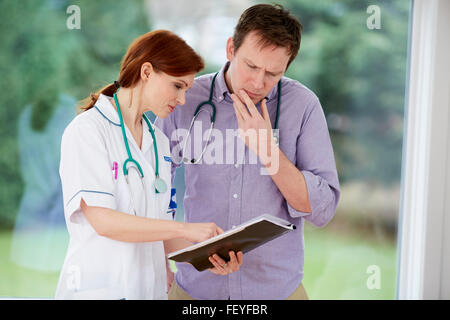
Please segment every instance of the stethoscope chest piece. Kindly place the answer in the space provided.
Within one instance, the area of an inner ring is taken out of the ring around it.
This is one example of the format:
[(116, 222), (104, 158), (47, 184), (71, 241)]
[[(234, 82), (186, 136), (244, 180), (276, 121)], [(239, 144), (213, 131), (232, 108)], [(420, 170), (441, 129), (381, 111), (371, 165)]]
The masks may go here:
[(167, 185), (164, 180), (157, 176), (155, 179), (154, 185), (155, 187), (156, 193), (165, 193), (167, 190)]
[(273, 135), (276, 145), (279, 146), (279, 132), (277, 130), (273, 130)]

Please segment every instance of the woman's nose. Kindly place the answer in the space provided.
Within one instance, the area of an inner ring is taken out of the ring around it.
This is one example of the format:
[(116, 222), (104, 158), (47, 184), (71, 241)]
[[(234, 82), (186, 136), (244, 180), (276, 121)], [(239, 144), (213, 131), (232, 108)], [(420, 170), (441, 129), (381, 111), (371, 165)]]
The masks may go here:
[(184, 105), (185, 103), (185, 94), (184, 92), (180, 94), (179, 94), (177, 98), (177, 103), (180, 105)]

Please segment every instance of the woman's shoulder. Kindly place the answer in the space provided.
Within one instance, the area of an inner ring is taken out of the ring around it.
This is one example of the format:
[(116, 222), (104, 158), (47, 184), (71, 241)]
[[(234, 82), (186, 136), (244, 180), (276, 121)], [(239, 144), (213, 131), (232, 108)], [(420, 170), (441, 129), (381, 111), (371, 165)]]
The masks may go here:
[(103, 128), (102, 119), (94, 108), (92, 108), (79, 114), (71, 121), (65, 129), (63, 134), (63, 138), (75, 135), (79, 135), (81, 131), (85, 135), (91, 135), (101, 134)]

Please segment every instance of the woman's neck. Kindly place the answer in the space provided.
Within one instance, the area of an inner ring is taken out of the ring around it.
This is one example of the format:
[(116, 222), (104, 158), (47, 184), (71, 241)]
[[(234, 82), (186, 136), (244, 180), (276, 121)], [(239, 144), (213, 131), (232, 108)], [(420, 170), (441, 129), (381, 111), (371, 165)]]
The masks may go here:
[[(141, 111), (141, 107), (137, 98), (136, 94), (133, 95), (133, 90), (126, 88), (121, 88), (117, 93), (117, 97), (119, 104), (123, 120), (127, 127), (133, 132), (141, 128), (142, 124), (143, 111)], [(117, 109), (114, 99), (112, 99), (113, 106)]]

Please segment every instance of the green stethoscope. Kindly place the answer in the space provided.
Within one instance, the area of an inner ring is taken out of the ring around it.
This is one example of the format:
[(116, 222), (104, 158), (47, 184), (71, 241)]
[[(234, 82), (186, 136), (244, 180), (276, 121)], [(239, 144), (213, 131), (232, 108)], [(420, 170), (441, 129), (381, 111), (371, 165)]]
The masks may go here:
[[(141, 182), (145, 191), (147, 190), (144, 177), (143, 171), (139, 163), (132, 157), (130, 149), (127, 141), (125, 129), (120, 107), (117, 97), (116, 93), (114, 93), (114, 100), (117, 107), (123, 137), (128, 156), (128, 157), (123, 164), (123, 172), (126, 179), (127, 184), (129, 187), (128, 177), (128, 173), (129, 169), (137, 170), (140, 176)], [(159, 175), (159, 163), (157, 145), (155, 134), (150, 122), (150, 121), (144, 113), (143, 118), (148, 126), (153, 139), (154, 152), (155, 158), (155, 178), (154, 185), (156, 193), (165, 193), (167, 190), (167, 185), (163, 179)], [(147, 205), (146, 196), (144, 196), (145, 200), (145, 210), (147, 210)], [(130, 168), (127, 168), (128, 163), (136, 165), (135, 166), (131, 165)], [(130, 192), (133, 199), (133, 205), (135, 203), (132, 192)]]
[[(213, 77), (210, 89), (209, 100), (200, 103), (197, 107), (195, 111), (192, 119), (190, 125), (186, 138), (184, 139), (183, 154), (183, 160), (185, 163), (198, 164), (202, 158), (210, 141), (210, 139), (215, 120), (216, 112), (216, 107), (212, 100), (214, 88), (215, 80), (218, 74), (217, 72)], [(206, 110), (201, 108), (205, 105), (210, 105), (212, 110), (212, 115), (209, 111), (211, 122), (208, 135), (207, 142), (204, 147), (200, 156), (197, 160), (194, 157), (190, 160), (184, 157), (188, 139), (191, 133), (192, 128), (196, 119), (198, 115), (201, 111), (205, 111)], [(281, 99), (281, 79), (277, 85), (278, 92), (277, 97), (277, 103), (276, 116), (273, 134), (276, 144), (279, 145), (279, 136), (278, 123), (280, 107)]]

